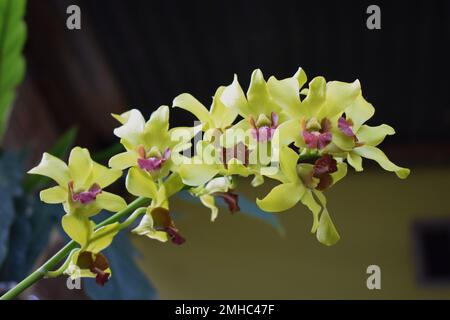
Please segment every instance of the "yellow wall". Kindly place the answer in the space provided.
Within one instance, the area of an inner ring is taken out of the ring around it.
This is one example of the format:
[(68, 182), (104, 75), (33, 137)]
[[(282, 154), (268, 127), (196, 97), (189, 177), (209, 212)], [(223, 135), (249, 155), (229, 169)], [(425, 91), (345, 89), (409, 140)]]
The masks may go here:
[[(403, 181), (396, 178), (394, 174), (385, 173), (380, 170), (367, 171), (361, 174), (351, 174), (327, 193), (330, 212), (341, 235), (341, 240), (335, 247), (326, 247), (318, 243), (309, 230), (312, 221), (309, 213), (302, 205), (280, 215), (287, 234), (285, 238), (280, 237), (274, 229), (256, 220), (238, 213), (232, 216), (223, 211), (215, 223), (209, 222), (209, 213), (205, 208), (180, 202), (171, 205), (175, 212), (185, 213), (178, 220), (177, 225), (187, 239), (186, 243), (179, 247), (168, 243), (164, 244), (150, 239), (135, 238), (136, 243), (143, 253), (142, 267), (154, 283), (163, 299), (331, 299), (384, 299), (450, 298), (450, 286), (438, 288), (420, 286), (416, 280), (411, 240), (412, 221), (417, 218), (426, 217), (450, 216), (449, 193), (450, 170), (415, 168), (408, 180)], [(371, 264), (380, 265), (382, 274), (382, 289), (369, 291), (366, 287), (366, 267)], [(264, 186), (257, 189), (245, 188), (244, 193), (248, 196), (264, 195), (269, 186)]]

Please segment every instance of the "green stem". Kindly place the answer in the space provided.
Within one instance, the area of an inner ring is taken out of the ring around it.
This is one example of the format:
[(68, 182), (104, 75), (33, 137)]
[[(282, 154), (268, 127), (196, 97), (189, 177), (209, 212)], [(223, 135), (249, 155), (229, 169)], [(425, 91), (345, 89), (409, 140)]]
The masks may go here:
[[(15, 298), (28, 288), (46, 276), (47, 272), (54, 270), (57, 265), (72, 252), (72, 250), (78, 247), (78, 244), (72, 240), (68, 243), (59, 251), (39, 268), (32, 273), (13, 288), (0, 297), (0, 300), (10, 300)], [(128, 205), (125, 209), (113, 215), (96, 226), (98, 228), (116, 222), (129, 215), (135, 210), (140, 207), (148, 205), (149, 199), (143, 197), (139, 197)]]

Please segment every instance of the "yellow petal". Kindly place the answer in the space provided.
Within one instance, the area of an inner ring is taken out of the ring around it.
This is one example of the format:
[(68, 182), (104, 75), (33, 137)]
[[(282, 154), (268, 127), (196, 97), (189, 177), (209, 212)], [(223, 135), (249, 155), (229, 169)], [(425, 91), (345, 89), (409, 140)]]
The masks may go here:
[(218, 208), (215, 203), (215, 199), (214, 196), (208, 195), (202, 195), (204, 196), (200, 196), (199, 198), (203, 205), (210, 209), (211, 211), (211, 221), (214, 222), (218, 215)]
[(382, 142), (387, 135), (395, 135), (395, 130), (391, 127), (385, 124), (374, 127), (364, 125), (363, 124), (357, 132), (358, 140), (362, 142), (366, 145), (376, 146)]
[(111, 169), (99, 164), (95, 162), (93, 162), (93, 169), (92, 174), (90, 178), (91, 180), (89, 184), (90, 185), (94, 184), (92, 183), (97, 183), (101, 188), (105, 188), (113, 183), (122, 176), (122, 170), (116, 169)]
[(118, 221), (116, 222), (105, 226), (98, 229), (93, 233), (85, 250), (94, 253), (98, 253), (108, 247), (112, 242), (114, 237), (120, 230)]
[(69, 170), (66, 164), (61, 160), (47, 153), (44, 153), (40, 163), (35, 167), (27, 172), (30, 174), (36, 174), (46, 176), (52, 179), (57, 182), (61, 186), (67, 186), (70, 179)]
[(86, 148), (74, 147), (71, 151), (68, 164), (70, 175), (74, 183), (75, 189), (85, 187), (91, 187), (84, 184), (92, 171), (93, 166), (93, 162), (90, 156), (89, 152)]
[(354, 152), (349, 152), (347, 155), (347, 160), (350, 165), (358, 172), (363, 171), (362, 163), (362, 159), (361, 156), (360, 156)]
[(56, 187), (49, 188), (41, 191), (40, 194), (40, 198), (43, 202), (51, 204), (62, 203), (68, 200), (68, 198), (67, 200), (68, 194), (67, 189), (64, 188), (60, 186), (54, 186)]
[(82, 247), (86, 245), (93, 231), (93, 227), (88, 218), (77, 215), (70, 214), (66, 214), (62, 219), (62, 226), (64, 230), (69, 237), (76, 242)]
[(197, 119), (206, 124), (210, 122), (211, 117), (208, 111), (203, 104), (202, 104), (194, 97), (190, 94), (184, 93), (176, 97), (173, 101), (172, 106), (181, 108), (191, 113), (197, 117)]
[(305, 187), (298, 183), (287, 183), (285, 184), (281, 184), (272, 189), (267, 196), (263, 199), (257, 199), (256, 202), (259, 207), (263, 210), (269, 212), (279, 212), (287, 210), (293, 207), (299, 202), (305, 191)]
[(151, 198), (153, 199), (156, 198), (157, 192), (157, 188), (155, 183), (152, 178), (140, 169), (135, 167), (134, 167), (129, 170), (126, 180), (126, 187), (128, 191), (132, 194), (136, 196), (141, 196)]
[(101, 193), (97, 195), (96, 200), (95, 200), (98, 206), (108, 211), (113, 212), (118, 212), (126, 208), (127, 204), (123, 198), (117, 195), (108, 192), (102, 191)]
[(404, 179), (408, 177), (410, 173), (410, 170), (406, 168), (400, 167), (391, 162), (384, 153), (384, 152), (377, 148), (372, 146), (363, 146), (354, 149), (354, 152), (363, 157), (369, 159), (376, 161), (384, 170), (397, 173), (396, 174), (399, 178)]
[(133, 150), (134, 151), (129, 151), (120, 153), (114, 156), (110, 159), (108, 164), (111, 168), (116, 169), (123, 170), (133, 166), (137, 166), (138, 153)]

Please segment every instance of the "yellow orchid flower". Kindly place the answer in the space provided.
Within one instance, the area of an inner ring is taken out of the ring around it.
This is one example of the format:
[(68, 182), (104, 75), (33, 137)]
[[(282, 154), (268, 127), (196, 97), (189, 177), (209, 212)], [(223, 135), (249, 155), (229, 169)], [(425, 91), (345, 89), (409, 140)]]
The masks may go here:
[(114, 182), (122, 175), (122, 171), (117, 169), (110, 169), (95, 162), (91, 158), (88, 150), (84, 148), (76, 147), (71, 150), (68, 162), (68, 164), (48, 153), (44, 153), (41, 162), (27, 173), (32, 174), (36, 174), (46, 176), (54, 180), (59, 185), (44, 190), (40, 192), (40, 197), (43, 202), (53, 204), (62, 203), (66, 213), (81, 215), (87, 217), (97, 214), (103, 209), (113, 212), (118, 212), (126, 207), (126, 203), (124, 199), (117, 195), (104, 191), (105, 188)]
[(311, 232), (316, 234), (319, 241), (327, 245), (331, 245), (339, 240), (339, 236), (332, 222), (326, 207), (326, 200), (322, 192), (343, 178), (347, 172), (347, 167), (345, 163), (339, 163), (330, 155), (324, 155), (314, 159), (314, 163), (309, 163), (299, 162), (299, 156), (295, 151), (285, 145), (280, 151), (280, 166), (282, 174), (275, 178), (282, 183), (272, 189), (265, 198), (256, 200), (257, 205), (263, 210), (269, 212), (279, 212), (287, 210), (293, 207), (300, 201), (311, 210), (313, 214), (313, 224)]

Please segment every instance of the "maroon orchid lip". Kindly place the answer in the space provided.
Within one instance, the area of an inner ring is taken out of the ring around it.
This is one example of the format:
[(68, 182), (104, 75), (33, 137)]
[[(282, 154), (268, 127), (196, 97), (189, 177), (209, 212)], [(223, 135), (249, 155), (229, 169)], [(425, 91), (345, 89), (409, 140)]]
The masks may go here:
[(316, 186), (316, 189), (322, 191), (328, 188), (332, 185), (333, 181), (331, 174), (337, 171), (337, 162), (331, 155), (327, 154), (320, 157), (322, 158), (317, 159), (314, 165), (313, 170), (313, 177), (318, 178), (320, 183)]
[(78, 257), (77, 266), (82, 269), (87, 269), (94, 273), (96, 282), (98, 285), (103, 286), (109, 279), (110, 273), (105, 271), (109, 268), (109, 263), (106, 257), (101, 253), (95, 253), (87, 251), (83, 251)]
[(246, 167), (249, 163), (249, 149), (244, 143), (240, 142), (238, 143), (232, 147), (227, 148), (223, 147), (222, 149), (222, 153), (220, 155), (220, 160), (225, 167), (226, 168), (227, 168), (227, 164), (230, 160), (235, 159), (239, 160)]
[(168, 227), (164, 228), (164, 230), (169, 236), (173, 244), (179, 245), (183, 244), (186, 240), (185, 238), (181, 236), (177, 229), (176, 229), (172, 227)]
[(332, 140), (332, 133), (330, 132), (331, 128), (331, 122), (326, 118), (321, 120), (320, 129), (316, 130), (308, 130), (304, 121), (302, 123), (303, 128), (302, 133), (303, 138), (307, 146), (312, 149), (322, 149), (326, 147)]
[(97, 195), (101, 193), (102, 191), (101, 187), (97, 184), (95, 183), (86, 191), (78, 192), (74, 192), (73, 189), (73, 181), (69, 182), (69, 188), (73, 202), (79, 202), (84, 205), (84, 204), (88, 204), (96, 200)]
[(251, 131), (252, 137), (258, 141), (259, 142), (264, 142), (271, 141), (275, 132), (275, 131), (278, 126), (279, 117), (278, 116), (275, 112), (271, 112), (271, 126), (265, 125), (258, 127), (255, 122), (255, 120), (251, 117), (249, 121), (252, 127)]
[(239, 199), (239, 195), (229, 191), (227, 192), (216, 192), (212, 194), (214, 196), (221, 197), (225, 202), (228, 206), (229, 212), (234, 213), (240, 211), (240, 208), (238, 203)]
[(161, 157), (153, 157), (145, 158), (145, 151), (143, 147), (139, 149), (140, 158), (137, 161), (139, 168), (146, 171), (150, 172), (154, 172), (160, 170), (163, 165), (170, 157), (171, 152), (169, 148), (166, 149), (163, 156)]
[(152, 209), (151, 214), (153, 221), (154, 225), (154, 229), (158, 231), (162, 231), (166, 232), (170, 239), (172, 243), (179, 245), (183, 244), (187, 240), (181, 236), (173, 221), (170, 216), (169, 210), (165, 208), (161, 207), (157, 207)]

